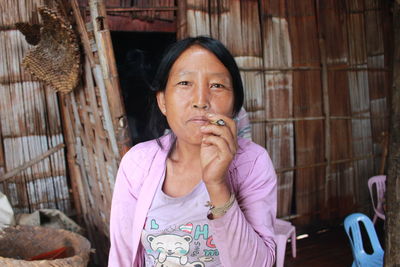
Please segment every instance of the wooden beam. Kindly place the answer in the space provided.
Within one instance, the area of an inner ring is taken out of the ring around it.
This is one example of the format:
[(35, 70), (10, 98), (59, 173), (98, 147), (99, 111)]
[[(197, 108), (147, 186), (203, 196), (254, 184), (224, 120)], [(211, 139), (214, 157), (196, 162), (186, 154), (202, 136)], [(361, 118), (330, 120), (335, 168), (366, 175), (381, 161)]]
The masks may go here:
[[(104, 82), (105, 90), (104, 95), (102, 95), (103, 104), (107, 104), (103, 107), (105, 108), (109, 107), (109, 111), (111, 118), (112, 125), (108, 125), (109, 131), (114, 132), (118, 148), (118, 151), (121, 158), (131, 147), (131, 140), (129, 133), (128, 125), (122, 97), (121, 92), (116, 64), (106, 12), (106, 9), (104, 0), (90, 0), (89, 2), (91, 18), (94, 28), (93, 32), (95, 37), (101, 70), (97, 71), (96, 67), (94, 75), (98, 74), (102, 75)], [(105, 115), (108, 112), (105, 109)], [(110, 141), (113, 142), (112, 137)], [(105, 94), (107, 99), (105, 99)]]
[(400, 104), (399, 106), (400, 100), (400, 4), (398, 0), (397, 2), (393, 4), (393, 34), (394, 38), (393, 49), (393, 84), (391, 94), (391, 115), (389, 148), (388, 171), (387, 181), (386, 202), (385, 239), (385, 266), (400, 266)]
[(50, 149), (41, 155), (38, 156), (31, 160), (26, 162), (20, 166), (6, 173), (0, 177), (0, 182), (3, 182), (9, 179), (10, 179), (16, 175), (20, 172), (36, 164), (65, 147), (65, 144), (60, 144)]

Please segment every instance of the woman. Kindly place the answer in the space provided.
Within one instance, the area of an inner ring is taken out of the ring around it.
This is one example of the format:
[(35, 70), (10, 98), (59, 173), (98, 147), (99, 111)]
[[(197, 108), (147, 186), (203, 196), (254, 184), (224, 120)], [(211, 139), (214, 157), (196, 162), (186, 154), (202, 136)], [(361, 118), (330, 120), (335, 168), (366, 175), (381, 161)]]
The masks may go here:
[(219, 41), (206, 37), (198, 37), (181, 40), (168, 50), (160, 64), (154, 83), (159, 116), (154, 116), (155, 132), (162, 132), (159, 126), (164, 124), (170, 127), (171, 132), (161, 138), (136, 145), (122, 159), (116, 181), (112, 205), (110, 230), (111, 246), (108, 266), (155, 266), (159, 267), (192, 266), (200, 267), (229, 266), (272, 266), (275, 258), (275, 244), (273, 240), (273, 230), (276, 214), (276, 176), (270, 159), (265, 149), (248, 140), (236, 137), (236, 125), (232, 118), (240, 111), (243, 103), (243, 89), (238, 68), (232, 56)]

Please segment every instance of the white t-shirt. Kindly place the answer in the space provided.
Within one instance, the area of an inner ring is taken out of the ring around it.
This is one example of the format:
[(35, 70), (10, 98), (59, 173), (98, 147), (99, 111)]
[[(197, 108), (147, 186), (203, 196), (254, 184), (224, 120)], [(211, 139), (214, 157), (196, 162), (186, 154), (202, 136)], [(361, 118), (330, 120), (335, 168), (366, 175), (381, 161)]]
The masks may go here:
[(203, 182), (201, 182), (188, 194), (182, 197), (175, 198), (167, 195), (162, 191), (163, 180), (158, 187), (153, 201), (148, 213), (145, 225), (140, 239), (145, 251), (145, 267), (176, 267), (180, 266), (201, 267), (217, 267), (221, 265), (218, 255), (220, 254), (213, 241), (210, 227), (208, 223), (207, 215), (209, 207), (204, 206), (210, 198)]

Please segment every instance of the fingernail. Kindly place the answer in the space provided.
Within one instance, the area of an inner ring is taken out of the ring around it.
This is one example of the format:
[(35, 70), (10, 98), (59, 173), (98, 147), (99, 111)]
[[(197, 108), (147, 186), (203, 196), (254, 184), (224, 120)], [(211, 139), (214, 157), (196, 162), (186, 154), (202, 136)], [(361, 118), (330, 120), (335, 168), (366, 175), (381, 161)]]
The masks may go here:
[(205, 129), (205, 126), (201, 126), (200, 129), (203, 130)]
[(208, 117), (211, 117), (215, 114), (210, 113), (207, 114)]

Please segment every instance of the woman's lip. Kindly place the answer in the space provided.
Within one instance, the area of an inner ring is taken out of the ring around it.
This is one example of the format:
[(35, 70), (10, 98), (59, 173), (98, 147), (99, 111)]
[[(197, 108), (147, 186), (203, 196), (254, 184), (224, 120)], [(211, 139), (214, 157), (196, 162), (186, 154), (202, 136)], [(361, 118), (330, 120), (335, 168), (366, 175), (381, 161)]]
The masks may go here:
[(204, 124), (209, 122), (209, 120), (204, 116), (196, 116), (191, 118), (187, 121), (189, 122), (200, 123)]

